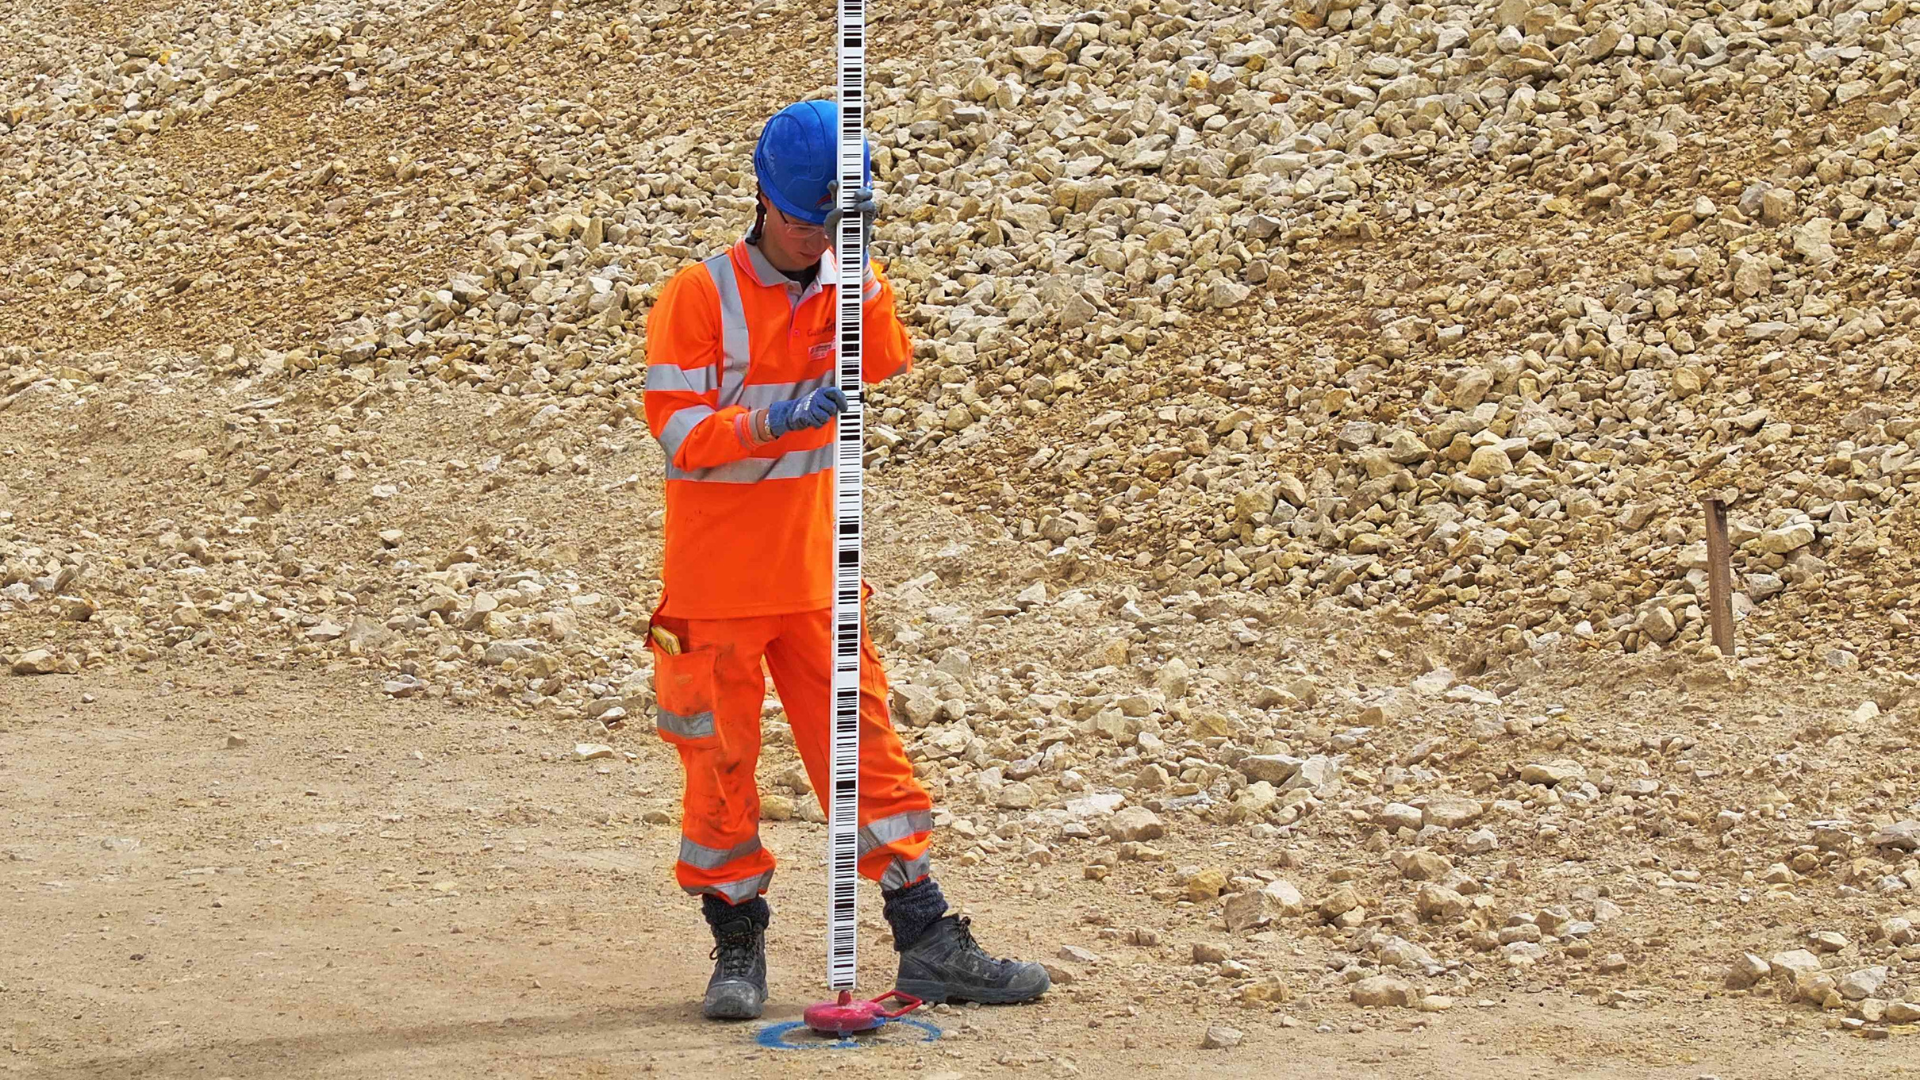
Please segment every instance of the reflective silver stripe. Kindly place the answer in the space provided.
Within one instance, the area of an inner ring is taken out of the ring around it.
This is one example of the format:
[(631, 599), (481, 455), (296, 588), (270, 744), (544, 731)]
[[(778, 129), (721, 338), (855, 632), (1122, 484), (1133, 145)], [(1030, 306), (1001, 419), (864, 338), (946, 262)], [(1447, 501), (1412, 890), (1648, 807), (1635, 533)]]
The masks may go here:
[(771, 480), (797, 478), (832, 469), (837, 449), (832, 443), (811, 450), (791, 451), (781, 455), (765, 478)]
[(917, 810), (894, 815), (871, 822), (858, 831), (858, 855), (863, 858), (872, 851), (918, 834), (931, 831), (933, 826), (931, 810)]
[(881, 287), (878, 280), (876, 278), (866, 285), (863, 291), (863, 300), (869, 302), (876, 300), (879, 296)]
[(763, 408), (780, 401), (799, 398), (815, 390), (836, 384), (836, 374), (831, 370), (816, 379), (787, 383), (760, 383), (744, 385), (741, 389), (737, 403), (749, 409)]
[(829, 444), (810, 450), (791, 451), (772, 458), (748, 458), (707, 469), (683, 470), (672, 465), (670, 459), (665, 471), (667, 480), (745, 484), (769, 480), (797, 478), (832, 469), (836, 446)]
[(721, 897), (734, 904), (742, 903), (752, 899), (767, 889), (774, 872), (770, 870), (746, 879), (705, 886), (683, 886), (683, 891), (691, 895), (713, 895)]
[(740, 389), (745, 381), (751, 357), (748, 329), (737, 275), (730, 252), (722, 252), (703, 261), (718, 291), (721, 320), (723, 355), (723, 368), (718, 403), (721, 409), (736, 404)]
[(691, 369), (663, 363), (649, 365), (646, 370), (645, 389), (649, 392), (680, 392), (702, 394), (715, 390), (717, 384), (715, 372), (712, 365)]
[(930, 871), (930, 851), (912, 860), (895, 859), (887, 868), (879, 879), (879, 883), (883, 889), (895, 889), (902, 888), (927, 875)]
[(672, 733), (683, 738), (693, 739), (712, 737), (715, 733), (714, 714), (710, 711), (685, 716), (661, 708), (658, 712), (657, 726), (660, 730)]
[(756, 835), (748, 840), (726, 849), (708, 847), (683, 836), (681, 840), (678, 858), (681, 863), (708, 870), (716, 870), (739, 858), (754, 854), (762, 850), (760, 838)]
[(715, 414), (715, 410), (703, 405), (682, 407), (674, 413), (663, 426), (658, 439), (669, 463), (677, 457), (682, 443), (698, 424)]

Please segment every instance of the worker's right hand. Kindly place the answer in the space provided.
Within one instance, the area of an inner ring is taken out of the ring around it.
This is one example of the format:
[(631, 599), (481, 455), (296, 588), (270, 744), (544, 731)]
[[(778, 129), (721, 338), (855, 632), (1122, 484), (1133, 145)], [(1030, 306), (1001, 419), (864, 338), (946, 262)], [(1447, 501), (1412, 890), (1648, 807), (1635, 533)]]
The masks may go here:
[(847, 400), (844, 394), (838, 387), (828, 386), (813, 391), (803, 397), (774, 403), (767, 410), (767, 429), (775, 439), (792, 431), (819, 428), (827, 424), (846, 408)]
[[(877, 201), (872, 187), (862, 187), (855, 194), (855, 208), (862, 216), (862, 246), (870, 251), (873, 224), (877, 215)], [(824, 226), (830, 241), (838, 242), (839, 223), (843, 215), (837, 200), (837, 182), (829, 184), (829, 191), (835, 195), (835, 206), (827, 215)]]

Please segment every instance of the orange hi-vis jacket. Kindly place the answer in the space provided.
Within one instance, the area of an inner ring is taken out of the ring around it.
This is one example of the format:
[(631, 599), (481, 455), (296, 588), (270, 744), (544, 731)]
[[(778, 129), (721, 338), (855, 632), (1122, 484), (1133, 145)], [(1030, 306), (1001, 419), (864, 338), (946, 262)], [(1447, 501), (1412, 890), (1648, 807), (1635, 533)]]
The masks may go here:
[[(742, 242), (682, 271), (667, 283), (648, 318), (645, 407), (649, 425), (667, 456), (663, 615), (694, 619), (760, 617), (829, 608), (832, 604), (833, 472), (837, 424), (797, 431), (763, 444), (754, 442), (748, 413), (836, 383), (836, 262), (830, 250), (823, 258), (815, 281), (803, 290), (769, 262), (756, 246)], [(911, 342), (895, 311), (892, 287), (878, 271), (870, 269), (863, 296), (862, 380), (872, 384), (910, 368)]]

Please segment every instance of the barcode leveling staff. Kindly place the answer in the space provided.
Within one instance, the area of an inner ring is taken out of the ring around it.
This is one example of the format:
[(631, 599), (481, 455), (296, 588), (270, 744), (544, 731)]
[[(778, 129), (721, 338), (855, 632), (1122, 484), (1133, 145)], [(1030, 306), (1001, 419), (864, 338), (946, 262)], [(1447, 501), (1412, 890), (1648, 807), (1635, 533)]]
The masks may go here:
[[(829, 987), (836, 990), (853, 988), (857, 970), (856, 897), (857, 880), (860, 735), (862, 531), (863, 525), (863, 422), (862, 365), (863, 289), (845, 288), (838, 291), (838, 384), (847, 404), (839, 419), (835, 472), (834, 629), (831, 766), (829, 921)], [(841, 0), (839, 7), (839, 123), (837, 184), (838, 234), (835, 238), (841, 281), (862, 280), (867, 260), (864, 220), (856, 205), (865, 186), (864, 87), (864, 0)]]

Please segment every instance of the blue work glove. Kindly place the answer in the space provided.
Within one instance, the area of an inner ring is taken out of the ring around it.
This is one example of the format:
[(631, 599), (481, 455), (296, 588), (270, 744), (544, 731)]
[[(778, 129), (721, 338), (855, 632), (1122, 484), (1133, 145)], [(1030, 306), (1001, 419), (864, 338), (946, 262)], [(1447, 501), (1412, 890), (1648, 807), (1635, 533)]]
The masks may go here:
[[(877, 201), (872, 187), (865, 187), (856, 192), (856, 207), (862, 215), (862, 229), (863, 247), (870, 250), (871, 246), (871, 231), (877, 212)], [(835, 206), (828, 214), (824, 223), (830, 241), (837, 241), (840, 221), (843, 215), (838, 205), (837, 182), (830, 185), (830, 189), (834, 194)]]
[(824, 426), (847, 407), (847, 398), (838, 387), (829, 386), (815, 390), (801, 398), (776, 402), (766, 409), (765, 429), (771, 438), (778, 438), (796, 430), (816, 429)]

